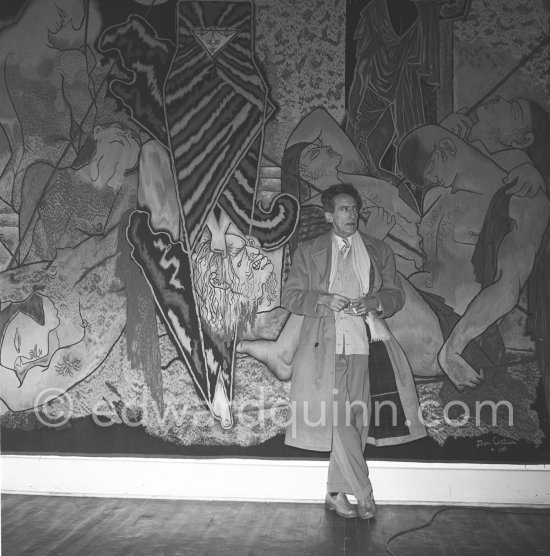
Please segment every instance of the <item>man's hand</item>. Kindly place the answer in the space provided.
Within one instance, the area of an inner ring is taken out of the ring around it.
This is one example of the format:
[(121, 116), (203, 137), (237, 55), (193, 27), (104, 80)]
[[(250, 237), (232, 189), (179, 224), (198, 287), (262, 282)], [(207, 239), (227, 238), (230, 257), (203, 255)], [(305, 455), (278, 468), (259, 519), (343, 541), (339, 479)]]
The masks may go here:
[(351, 300), (349, 306), (345, 309), (345, 313), (350, 315), (363, 317), (370, 312), (378, 309), (379, 301), (376, 297), (372, 296), (367, 296)]
[(545, 185), (543, 176), (541, 174), (532, 163), (527, 162), (512, 169), (506, 177), (502, 179), (503, 183), (510, 185), (517, 182), (505, 192), (508, 194), (523, 197), (534, 197), (541, 188), (544, 192)]
[(317, 305), (323, 305), (336, 312), (340, 311), (349, 306), (350, 300), (346, 297), (338, 294), (328, 293), (319, 295)]
[(467, 109), (462, 107), (458, 112), (449, 114), (438, 124), (441, 126), (451, 131), (463, 139), (467, 139), (473, 126), (473, 122), (465, 113)]
[(452, 352), (446, 342), (438, 353), (438, 361), (442, 369), (453, 383), (457, 390), (460, 392), (464, 391), (466, 387), (475, 388), (481, 385), (484, 380), (484, 374), (482, 369), (479, 374), (457, 353)]
[(361, 216), (359, 220), (359, 227), (360, 231), (378, 239), (383, 240), (395, 225), (396, 221), (395, 216), (391, 214), (382, 207), (376, 206), (366, 207), (361, 211)]

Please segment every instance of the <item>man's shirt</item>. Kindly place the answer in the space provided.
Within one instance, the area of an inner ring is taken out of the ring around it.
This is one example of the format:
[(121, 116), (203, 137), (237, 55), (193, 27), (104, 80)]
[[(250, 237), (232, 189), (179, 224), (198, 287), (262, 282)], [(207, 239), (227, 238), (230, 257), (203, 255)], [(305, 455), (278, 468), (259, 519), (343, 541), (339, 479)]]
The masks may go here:
[[(336, 246), (337, 257), (333, 257), (333, 264), (337, 265), (334, 279), (330, 289), (330, 293), (336, 293), (355, 300), (361, 296), (361, 286), (359, 278), (354, 269), (352, 253), (355, 241), (362, 241), (360, 235), (356, 233), (345, 240), (336, 234), (332, 235), (333, 246)], [(347, 355), (356, 354), (369, 354), (369, 349), (365, 323), (363, 318), (353, 315), (349, 315), (342, 311), (335, 313), (336, 342), (335, 353)]]

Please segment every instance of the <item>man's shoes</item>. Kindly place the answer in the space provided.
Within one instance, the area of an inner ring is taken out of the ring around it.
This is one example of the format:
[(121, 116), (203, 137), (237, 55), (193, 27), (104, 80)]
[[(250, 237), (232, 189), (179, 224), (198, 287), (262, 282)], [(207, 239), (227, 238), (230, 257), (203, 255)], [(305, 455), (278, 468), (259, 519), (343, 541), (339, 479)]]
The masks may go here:
[(359, 518), (365, 520), (370, 519), (374, 517), (376, 513), (376, 508), (373, 496), (372, 495), (361, 499), (357, 499), (357, 514)]
[(326, 494), (325, 503), (325, 508), (336, 512), (337, 515), (344, 518), (354, 518), (358, 515), (356, 510), (350, 503), (347, 498), (346, 494), (340, 492), (335, 496), (333, 496), (329, 493)]

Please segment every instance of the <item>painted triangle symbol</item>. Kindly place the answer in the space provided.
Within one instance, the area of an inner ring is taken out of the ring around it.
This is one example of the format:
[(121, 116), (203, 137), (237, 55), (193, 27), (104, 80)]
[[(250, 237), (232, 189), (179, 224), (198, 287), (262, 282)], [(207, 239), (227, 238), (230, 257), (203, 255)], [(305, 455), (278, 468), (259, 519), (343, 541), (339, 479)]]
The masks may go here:
[(221, 49), (225, 47), (238, 32), (238, 30), (224, 29), (194, 29), (193, 32), (197, 39), (212, 57), (216, 55)]

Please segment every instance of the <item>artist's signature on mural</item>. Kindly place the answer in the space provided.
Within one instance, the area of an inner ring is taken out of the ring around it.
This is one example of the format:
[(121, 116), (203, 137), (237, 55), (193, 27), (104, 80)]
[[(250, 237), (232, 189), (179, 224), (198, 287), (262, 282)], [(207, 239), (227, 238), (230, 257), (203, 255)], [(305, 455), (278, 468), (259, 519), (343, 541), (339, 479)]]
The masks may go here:
[(491, 438), (487, 439), (478, 439), (476, 442), (476, 447), (481, 448), (488, 447), (491, 451), (506, 452), (509, 446), (513, 446), (517, 443), (513, 440), (504, 438), (496, 436), (492, 436)]

